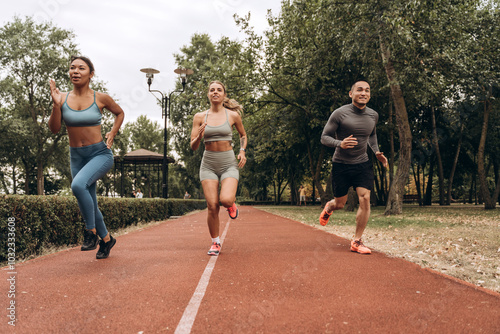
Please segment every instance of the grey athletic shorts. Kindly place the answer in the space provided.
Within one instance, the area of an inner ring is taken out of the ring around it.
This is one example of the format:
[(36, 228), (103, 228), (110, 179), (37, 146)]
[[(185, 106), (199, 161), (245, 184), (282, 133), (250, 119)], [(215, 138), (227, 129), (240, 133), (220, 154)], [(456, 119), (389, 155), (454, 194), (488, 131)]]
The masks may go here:
[(200, 181), (208, 179), (218, 180), (221, 181), (228, 177), (232, 177), (239, 181), (239, 174), (237, 162), (236, 157), (233, 150), (218, 152), (220, 151), (206, 151), (205, 149), (203, 156), (201, 164), (199, 173), (200, 177)]

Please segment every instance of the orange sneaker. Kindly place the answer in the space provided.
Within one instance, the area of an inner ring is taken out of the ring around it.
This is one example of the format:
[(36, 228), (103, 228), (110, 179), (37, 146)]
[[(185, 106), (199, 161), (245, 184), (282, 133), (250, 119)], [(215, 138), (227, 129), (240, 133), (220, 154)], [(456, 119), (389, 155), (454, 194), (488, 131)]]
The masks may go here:
[(233, 203), (233, 205), (229, 208), (227, 208), (228, 213), (231, 219), (236, 219), (238, 216), (239, 212), (237, 207), (235, 203)]
[(219, 243), (214, 242), (211, 247), (207, 254), (211, 256), (218, 256), (220, 252), (221, 246), (221, 244)]
[(325, 207), (321, 213), (319, 219), (319, 221), (322, 226), (326, 226), (330, 217), (333, 212), (331, 213), (327, 213), (326, 210), (327, 205), (325, 205)]
[(351, 246), (350, 250), (353, 252), (357, 252), (361, 254), (371, 254), (371, 250), (364, 245), (361, 239), (357, 239), (359, 240), (352, 240), (351, 242)]

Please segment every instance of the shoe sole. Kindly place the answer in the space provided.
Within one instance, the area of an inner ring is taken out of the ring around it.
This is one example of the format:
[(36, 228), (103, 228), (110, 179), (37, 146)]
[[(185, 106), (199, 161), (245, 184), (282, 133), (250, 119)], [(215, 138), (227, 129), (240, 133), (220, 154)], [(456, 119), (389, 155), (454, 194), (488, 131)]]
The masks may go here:
[(113, 237), (112, 243), (109, 248), (109, 251), (107, 255), (103, 257), (98, 257), (96, 254), (96, 259), (104, 259), (109, 257), (111, 249), (113, 248), (116, 243), (116, 239), (114, 238)]
[(355, 250), (351, 249), (351, 252), (355, 252), (363, 255), (370, 255), (371, 253), (372, 252), (367, 253), (363, 253), (358, 251), (359, 250)]
[(97, 243), (94, 247), (90, 248), (84, 248), (82, 245), (81, 250), (82, 251), (86, 251), (95, 250), (97, 247)]
[(237, 208), (236, 215), (237, 216), (233, 217), (230, 215), (228, 216), (232, 219), (236, 219), (237, 218), (239, 214), (239, 210)]
[(213, 251), (209, 250), (207, 253), (207, 255), (212, 256), (218, 256), (220, 253), (221, 248), (220, 247), (218, 251)]

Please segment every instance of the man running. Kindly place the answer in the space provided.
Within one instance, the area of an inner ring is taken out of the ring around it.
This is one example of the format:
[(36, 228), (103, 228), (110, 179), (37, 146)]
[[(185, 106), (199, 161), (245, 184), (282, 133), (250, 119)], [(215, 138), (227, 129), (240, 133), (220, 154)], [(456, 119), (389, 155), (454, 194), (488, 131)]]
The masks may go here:
[(366, 106), (370, 98), (370, 85), (364, 81), (358, 81), (351, 88), (349, 95), (353, 102), (336, 109), (331, 115), (322, 133), (321, 144), (336, 148), (333, 156), (332, 177), (332, 183), (334, 195), (334, 199), (326, 204), (319, 218), (320, 224), (325, 227), (331, 214), (335, 211), (343, 208), (347, 200), (348, 189), (352, 186), (355, 190), (359, 198), (359, 207), (356, 217), (356, 229), (354, 238), (351, 242), (351, 251), (363, 254), (370, 254), (371, 250), (363, 244), (361, 238), (367, 224), (370, 214), (370, 193), (373, 188), (374, 178), (372, 163), (368, 158), (367, 147), (368, 145), (385, 168), (388, 166), (388, 160), (379, 150), (376, 133), (376, 124), (379, 117), (377, 112)]

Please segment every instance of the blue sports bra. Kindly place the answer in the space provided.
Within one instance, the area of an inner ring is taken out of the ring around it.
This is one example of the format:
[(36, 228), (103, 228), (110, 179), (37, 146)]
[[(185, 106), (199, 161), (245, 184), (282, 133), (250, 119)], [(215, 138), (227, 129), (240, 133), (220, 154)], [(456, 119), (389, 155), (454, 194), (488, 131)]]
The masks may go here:
[(89, 107), (83, 110), (75, 110), (69, 107), (67, 103), (67, 99), (69, 95), (69, 92), (66, 96), (66, 98), (61, 108), (62, 118), (66, 125), (72, 127), (87, 127), (99, 125), (101, 124), (102, 114), (96, 102), (96, 93), (94, 90), (94, 100), (93, 104)]
[[(212, 126), (206, 125), (204, 135), (204, 142), (219, 141), (232, 141), (232, 129), (229, 123), (227, 109), (225, 109), (226, 115), (226, 122), (220, 125), (216, 126)], [(208, 116), (208, 110), (207, 112), (205, 122), (207, 122)]]

